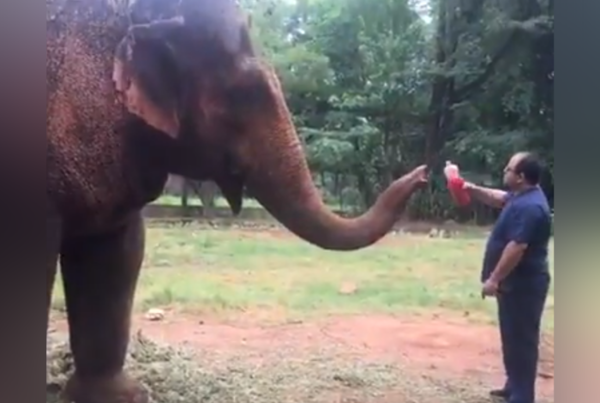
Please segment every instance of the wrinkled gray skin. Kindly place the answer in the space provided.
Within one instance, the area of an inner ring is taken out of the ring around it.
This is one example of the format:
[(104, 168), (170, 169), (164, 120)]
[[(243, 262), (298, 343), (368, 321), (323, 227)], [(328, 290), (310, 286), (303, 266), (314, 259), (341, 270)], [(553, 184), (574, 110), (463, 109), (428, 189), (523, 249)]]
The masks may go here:
[(351, 220), (338, 217), (325, 207), (311, 177), (278, 80), (271, 68), (256, 57), (248, 33), (247, 20), (231, 1), (186, 0), (178, 11), (180, 19), (159, 21), (176, 15), (175, 0), (141, 0), (132, 10), (113, 5), (107, 0), (47, 0), (47, 241), (51, 248), (45, 269), (48, 308), (56, 267), (59, 259), (65, 290), (72, 350), (77, 371), (66, 387), (65, 398), (76, 403), (146, 403), (147, 393), (122, 371), (128, 343), (132, 303), (144, 251), (144, 233), (140, 209), (160, 195), (169, 172), (197, 179), (214, 179), (236, 213), (241, 209), (243, 187), (247, 187), (274, 217), (299, 237), (319, 247), (334, 250), (356, 250), (373, 244), (390, 230), (412, 194), (426, 182), (426, 167), (420, 167), (392, 184), (365, 215)]

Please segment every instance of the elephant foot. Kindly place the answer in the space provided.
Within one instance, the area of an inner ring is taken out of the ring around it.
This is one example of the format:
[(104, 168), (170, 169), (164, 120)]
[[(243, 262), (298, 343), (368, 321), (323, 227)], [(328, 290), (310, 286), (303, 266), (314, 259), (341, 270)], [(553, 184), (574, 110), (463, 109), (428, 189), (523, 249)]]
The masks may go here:
[(72, 403), (149, 403), (149, 393), (143, 386), (125, 374), (121, 373), (111, 377), (82, 379), (75, 374), (68, 382), (65, 389), (64, 394), (65, 401)]

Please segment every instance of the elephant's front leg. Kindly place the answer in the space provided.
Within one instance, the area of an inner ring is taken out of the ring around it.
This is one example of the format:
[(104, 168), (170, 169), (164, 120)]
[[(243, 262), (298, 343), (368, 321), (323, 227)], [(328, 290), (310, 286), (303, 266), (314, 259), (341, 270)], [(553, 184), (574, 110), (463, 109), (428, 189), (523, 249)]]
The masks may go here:
[(61, 263), (67, 306), (71, 346), (75, 362), (75, 373), (68, 383), (64, 394), (70, 403), (144, 403), (148, 401), (148, 393), (144, 388), (124, 373), (124, 364), (129, 341), (132, 308), (135, 289), (143, 259), (144, 239), (144, 230), (141, 217), (137, 214), (125, 225), (116, 230), (97, 237), (67, 241), (62, 252)]

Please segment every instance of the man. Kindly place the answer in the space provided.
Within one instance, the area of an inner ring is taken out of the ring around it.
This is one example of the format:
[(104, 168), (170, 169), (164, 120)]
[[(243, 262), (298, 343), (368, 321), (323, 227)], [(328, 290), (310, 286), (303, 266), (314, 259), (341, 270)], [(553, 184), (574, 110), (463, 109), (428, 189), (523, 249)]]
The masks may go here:
[(532, 154), (521, 152), (511, 158), (504, 170), (504, 183), (509, 191), (485, 188), (466, 182), (465, 187), (474, 199), (502, 210), (487, 243), (482, 270), (482, 296), (497, 298), (503, 357), (507, 380), (502, 389), (492, 391), (491, 395), (505, 400), (510, 403), (534, 403), (541, 321), (551, 280), (548, 259), (549, 242), (551, 237), (552, 220), (551, 211), (547, 200), (539, 185), (542, 172), (542, 165)]

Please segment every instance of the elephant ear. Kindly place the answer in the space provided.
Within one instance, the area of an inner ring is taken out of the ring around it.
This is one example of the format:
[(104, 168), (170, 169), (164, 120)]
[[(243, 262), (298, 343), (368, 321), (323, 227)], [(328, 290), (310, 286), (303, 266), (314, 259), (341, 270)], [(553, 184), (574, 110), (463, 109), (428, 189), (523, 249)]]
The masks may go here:
[(132, 26), (117, 48), (112, 79), (128, 110), (152, 126), (174, 137), (185, 130), (186, 121), (193, 120), (197, 123), (203, 119), (211, 120), (228, 108), (223, 103), (223, 96), (229, 87), (236, 86), (247, 60), (253, 56), (254, 52), (247, 30), (247, 21), (230, 6), (225, 8), (229, 0), (222, 0), (216, 4), (202, 0), (182, 3), (182, 16), (166, 20), (160, 20)]
[(122, 40), (117, 48), (113, 72), (113, 80), (124, 104), (130, 112), (140, 117), (150, 125), (164, 132), (172, 137), (176, 138), (180, 131), (186, 103), (186, 89), (184, 84), (188, 78), (178, 56), (178, 50), (174, 47), (171, 39), (184, 29), (182, 19), (172, 19), (151, 24), (133, 26), (126, 37)]

